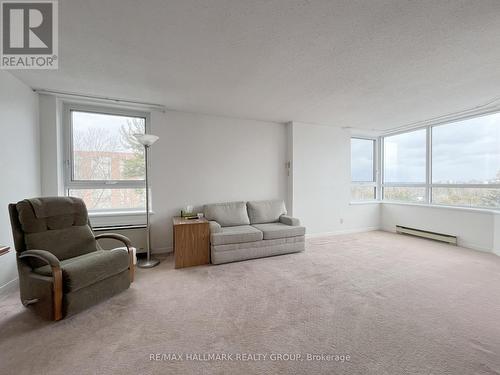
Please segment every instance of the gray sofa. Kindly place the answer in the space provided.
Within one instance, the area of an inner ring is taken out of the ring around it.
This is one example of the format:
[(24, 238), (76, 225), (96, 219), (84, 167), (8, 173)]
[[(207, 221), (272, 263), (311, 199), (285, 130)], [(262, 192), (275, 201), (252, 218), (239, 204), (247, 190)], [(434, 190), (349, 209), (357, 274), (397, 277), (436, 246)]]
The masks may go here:
[(280, 200), (269, 200), (265, 201), (232, 202), (204, 205), (204, 215), (209, 220), (211, 235), (211, 263), (218, 264), (304, 251), (305, 247), (305, 227), (301, 226), (298, 219), (288, 216), (284, 202)]

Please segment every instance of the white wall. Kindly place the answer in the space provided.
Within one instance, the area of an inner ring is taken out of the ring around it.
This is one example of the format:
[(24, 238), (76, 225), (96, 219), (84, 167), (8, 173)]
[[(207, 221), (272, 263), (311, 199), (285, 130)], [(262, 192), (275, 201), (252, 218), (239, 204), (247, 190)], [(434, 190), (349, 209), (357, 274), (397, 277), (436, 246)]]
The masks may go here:
[(430, 231), (458, 236), (458, 245), (478, 250), (491, 252), (494, 251), (495, 241), (495, 227), (496, 217), (499, 217), (494, 212), (441, 207), (423, 206), (392, 203), (384, 203), (382, 206), (382, 229), (388, 231), (394, 232), (396, 224)]
[[(172, 217), (180, 214), (181, 208), (188, 204), (199, 206), (208, 203), (236, 200), (271, 199), (276, 198), (287, 200), (287, 171), (285, 167), (287, 157), (286, 124), (247, 120), (174, 111), (159, 112), (154, 110), (151, 114), (151, 132), (161, 137), (151, 149), (151, 166), (152, 206), (154, 213), (151, 219), (152, 248), (154, 252), (172, 251)], [(64, 157), (62, 144), (63, 140), (62, 115), (63, 101), (52, 96), (40, 95), (40, 125), (43, 135), (41, 140), (42, 154), (42, 190), (44, 195), (57, 195), (63, 192), (62, 166)], [(114, 220), (114, 224), (144, 221), (143, 216), (124, 217)], [(101, 218), (91, 218), (93, 224), (102, 223)], [(133, 243), (138, 248), (144, 247), (143, 243)], [(137, 237), (136, 233), (129, 232), (131, 237)]]
[[(0, 149), (0, 173), (2, 181), (0, 185), (0, 245), (8, 245), (13, 249), (12, 235), (7, 207), (8, 203), (16, 202), (26, 198), (40, 195), (39, 137), (38, 126), (38, 96), (28, 87), (7, 72), (0, 70), (0, 118), (2, 143)], [(0, 289), (17, 278), (17, 271), (15, 261), (15, 252), (11, 251), (8, 255), (0, 256)]]
[(172, 217), (179, 214), (181, 209), (187, 204), (198, 206), (209, 203), (238, 200), (287, 199), (287, 171), (285, 167), (287, 158), (286, 125), (282, 124), (203, 115), (172, 111), (164, 113), (153, 112), (151, 120), (152, 132), (161, 138), (151, 149), (151, 177), (153, 197), (152, 238), (152, 248), (157, 251), (171, 250), (172, 244)]
[(350, 205), (350, 132), (337, 127), (314, 125), (293, 122), (290, 126), (291, 132), (293, 161), (292, 165), (293, 195), (293, 214), (300, 219), (307, 228), (308, 234), (335, 233), (343, 233), (378, 229), (380, 220), (380, 209), (378, 204)]
[(499, 212), (495, 214), (494, 233), (494, 241), (493, 252), (498, 255), (500, 256), (500, 212)]
[(287, 166), (286, 164), (287, 172), (287, 199), (286, 204), (287, 210), (289, 215), (293, 216), (293, 123), (287, 123), (286, 126), (286, 138), (287, 148), (286, 159)]
[(64, 157), (63, 150), (63, 132), (61, 120), (62, 114), (62, 105), (59, 99), (54, 96), (41, 94), (39, 97), (39, 116), (40, 138), (40, 146), (42, 151), (41, 164), (41, 191), (44, 196), (55, 196), (64, 194), (63, 183), (64, 185), (63, 166)]

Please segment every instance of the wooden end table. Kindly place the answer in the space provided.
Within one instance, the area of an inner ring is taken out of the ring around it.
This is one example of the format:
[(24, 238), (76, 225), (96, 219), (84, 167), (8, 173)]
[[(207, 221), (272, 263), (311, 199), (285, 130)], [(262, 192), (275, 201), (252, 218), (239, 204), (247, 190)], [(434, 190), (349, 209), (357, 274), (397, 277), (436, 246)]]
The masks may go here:
[(187, 219), (180, 217), (173, 217), (173, 234), (174, 246), (175, 268), (181, 268), (206, 264), (210, 264), (210, 233), (208, 220), (204, 218), (198, 219)]

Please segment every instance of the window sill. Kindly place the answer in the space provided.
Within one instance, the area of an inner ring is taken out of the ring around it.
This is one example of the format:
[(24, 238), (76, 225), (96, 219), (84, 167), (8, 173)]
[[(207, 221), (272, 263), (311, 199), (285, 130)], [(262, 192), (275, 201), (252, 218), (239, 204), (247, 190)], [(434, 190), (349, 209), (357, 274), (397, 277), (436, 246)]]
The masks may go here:
[(145, 229), (146, 225), (141, 224), (139, 225), (124, 225), (112, 226), (114, 225), (109, 226), (93, 227), (92, 229), (96, 232), (101, 232), (127, 230), (141, 229)]
[[(141, 216), (141, 215), (145, 216), (147, 214), (142, 210), (140, 211), (111, 211), (95, 212), (89, 211), (89, 217), (109, 217), (128, 216)], [(150, 211), (150, 215), (154, 215), (154, 211)]]
[(349, 202), (350, 207), (351, 206), (363, 205), (382, 204), (397, 205), (422, 207), (434, 209), (442, 209), (456, 211), (474, 212), (486, 214), (496, 215), (500, 215), (500, 210), (484, 208), (471, 207), (453, 206), (433, 204), (421, 203), (399, 202), (395, 201), (375, 200), (370, 201), (355, 201)]
[(451, 206), (434, 204), (418, 203), (399, 202), (393, 201), (381, 201), (380, 203), (392, 205), (412, 206), (429, 208), (434, 209), (440, 209), (456, 211), (474, 212), (479, 213), (494, 215), (500, 215), (500, 211), (499, 210), (484, 208), (467, 207), (457, 206)]
[[(119, 226), (138, 226), (146, 224), (146, 213), (142, 211), (107, 211), (105, 212), (89, 212), (89, 216), (92, 226), (98, 228), (102, 227)], [(150, 212), (150, 215), (154, 215), (154, 212)]]

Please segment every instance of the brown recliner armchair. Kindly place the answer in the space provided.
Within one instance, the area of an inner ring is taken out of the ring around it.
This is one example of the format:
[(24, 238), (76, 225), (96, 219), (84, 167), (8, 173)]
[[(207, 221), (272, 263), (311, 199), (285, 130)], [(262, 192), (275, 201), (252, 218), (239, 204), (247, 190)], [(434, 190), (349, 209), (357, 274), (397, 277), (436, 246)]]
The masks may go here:
[[(47, 197), (24, 200), (9, 206), (9, 210), (17, 258), (21, 300), (24, 305), (28, 306), (40, 315), (48, 319), (58, 320), (82, 310), (128, 288), (134, 277), (134, 265), (130, 239), (118, 234), (102, 234), (95, 236), (89, 223), (86, 206), (81, 199), (70, 197)], [(103, 238), (111, 238), (122, 242), (126, 247), (110, 250), (102, 250), (97, 241)]]

